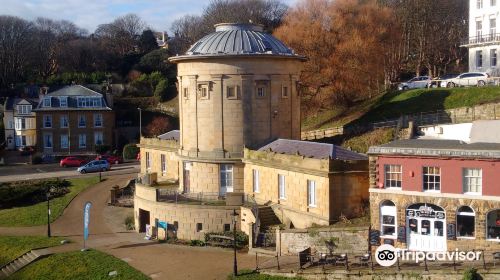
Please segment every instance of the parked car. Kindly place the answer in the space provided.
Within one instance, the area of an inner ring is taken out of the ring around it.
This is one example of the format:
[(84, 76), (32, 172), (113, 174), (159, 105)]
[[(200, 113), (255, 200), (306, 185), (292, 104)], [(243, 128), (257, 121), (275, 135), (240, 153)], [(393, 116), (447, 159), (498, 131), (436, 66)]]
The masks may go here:
[(455, 78), (460, 75), (458, 74), (444, 74), (432, 80), (430, 84), (430, 87), (434, 88), (441, 87), (447, 87), (448, 83), (451, 79)]
[(459, 75), (455, 78), (450, 79), (447, 83), (447, 87), (469, 86), (484, 86), (489, 83), (490, 78), (489, 74), (482, 72), (467, 72), (469, 73), (464, 73)]
[(96, 160), (105, 160), (109, 162), (111, 164), (116, 164), (123, 163), (123, 158), (119, 156), (109, 155), (98, 155), (96, 158)]
[(75, 157), (66, 157), (60, 160), (60, 166), (63, 167), (79, 167), (85, 164), (86, 160), (81, 158)]
[(77, 169), (78, 172), (84, 174), (88, 172), (109, 171), (110, 169), (110, 164), (108, 161), (104, 160), (94, 160), (82, 166)]
[(427, 76), (418, 76), (420, 77), (415, 77), (406, 82), (400, 83), (398, 86), (398, 90), (404, 90), (420, 88), (425, 88), (429, 86), (431, 82), (431, 77)]

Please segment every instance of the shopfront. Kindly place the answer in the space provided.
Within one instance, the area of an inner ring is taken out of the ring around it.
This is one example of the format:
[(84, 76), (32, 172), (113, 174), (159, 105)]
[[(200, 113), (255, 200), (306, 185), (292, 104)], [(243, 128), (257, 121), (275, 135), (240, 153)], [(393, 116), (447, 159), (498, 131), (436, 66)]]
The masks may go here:
[(416, 251), (447, 251), (446, 228), (446, 215), (444, 209), (436, 205), (423, 203), (419, 203), (408, 206), (406, 210), (406, 228), (408, 249)]

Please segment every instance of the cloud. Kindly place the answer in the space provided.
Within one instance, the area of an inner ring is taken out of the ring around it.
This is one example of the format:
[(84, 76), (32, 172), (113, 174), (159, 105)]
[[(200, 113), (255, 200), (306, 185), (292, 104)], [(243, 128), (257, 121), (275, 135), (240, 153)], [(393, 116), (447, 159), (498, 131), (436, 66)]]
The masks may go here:
[[(130, 13), (134, 13), (141, 17), (151, 28), (160, 31), (169, 31), (172, 22), (183, 15), (190, 14), (200, 14), (205, 6), (209, 4), (209, 0), (99, 0), (0, 0), (1, 9), (0, 14), (17, 16), (29, 20), (39, 17), (44, 17), (59, 20), (69, 20), (92, 33), (99, 24), (108, 23), (112, 21), (117, 17)], [(287, 4), (292, 5), (298, 0), (285, 0)]]

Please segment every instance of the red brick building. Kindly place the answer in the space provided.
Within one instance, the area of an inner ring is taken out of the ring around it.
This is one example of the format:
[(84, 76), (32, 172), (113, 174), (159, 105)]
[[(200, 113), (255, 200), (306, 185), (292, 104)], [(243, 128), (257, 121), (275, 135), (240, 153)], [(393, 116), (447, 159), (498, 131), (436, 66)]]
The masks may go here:
[(420, 140), (415, 139), (396, 141), (383, 145), (370, 148), (370, 200), (372, 229), (379, 233), (381, 242), (393, 244), (397, 247), (421, 251), (442, 251), (459, 249), (468, 250), (500, 250), (500, 143), (469, 143), (453, 140)]

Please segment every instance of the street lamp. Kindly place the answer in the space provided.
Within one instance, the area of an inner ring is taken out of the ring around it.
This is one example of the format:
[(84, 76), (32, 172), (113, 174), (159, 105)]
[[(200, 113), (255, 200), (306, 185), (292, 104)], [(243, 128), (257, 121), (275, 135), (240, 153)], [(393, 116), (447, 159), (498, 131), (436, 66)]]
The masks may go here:
[(51, 235), (50, 220), (51, 211), (50, 208), (50, 195), (53, 190), (53, 187), (51, 187), (47, 186), (46, 196), (47, 200), (47, 235), (50, 239)]
[(236, 276), (238, 275), (237, 262), (237, 256), (236, 237), (236, 228), (237, 218), (238, 214), (236, 213), (236, 209), (233, 209), (232, 219), (233, 221), (233, 240), (234, 258), (233, 275)]
[[(139, 110), (139, 123), (140, 137), (142, 137), (142, 109), (138, 107), (137, 109)], [(140, 142), (140, 139), (139, 140)]]

